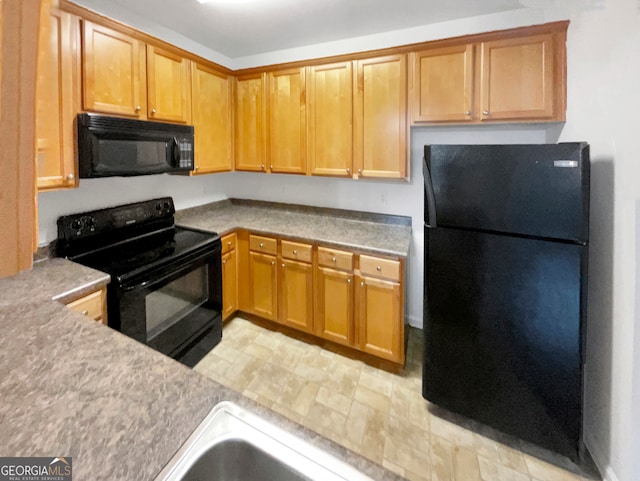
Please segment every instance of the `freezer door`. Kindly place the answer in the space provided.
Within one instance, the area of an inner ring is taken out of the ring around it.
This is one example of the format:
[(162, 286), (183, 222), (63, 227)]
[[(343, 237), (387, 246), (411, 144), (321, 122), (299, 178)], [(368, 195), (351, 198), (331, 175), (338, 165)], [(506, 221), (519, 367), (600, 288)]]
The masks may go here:
[(589, 154), (588, 145), (584, 143), (562, 143), (533, 145), (425, 145), (425, 156), (431, 176), (439, 225), (443, 226), (518, 234), (546, 238), (553, 238), (585, 243), (588, 237), (589, 175)]
[(425, 230), (428, 247), (425, 258), (425, 347), (423, 377), (423, 396), (431, 402), (495, 428), (577, 460), (581, 444), (582, 420), (582, 373), (581, 342), (584, 322), (586, 282), (584, 271), (586, 264), (586, 246), (442, 228)]

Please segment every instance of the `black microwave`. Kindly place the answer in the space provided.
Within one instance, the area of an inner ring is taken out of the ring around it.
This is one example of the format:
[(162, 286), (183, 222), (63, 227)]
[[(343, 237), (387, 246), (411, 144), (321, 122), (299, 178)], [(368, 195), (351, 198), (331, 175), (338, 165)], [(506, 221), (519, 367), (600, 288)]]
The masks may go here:
[(112, 117), (85, 113), (77, 115), (79, 178), (89, 178), (119, 176), (133, 176), (166, 173), (187, 173), (194, 169), (194, 126), (180, 125)]

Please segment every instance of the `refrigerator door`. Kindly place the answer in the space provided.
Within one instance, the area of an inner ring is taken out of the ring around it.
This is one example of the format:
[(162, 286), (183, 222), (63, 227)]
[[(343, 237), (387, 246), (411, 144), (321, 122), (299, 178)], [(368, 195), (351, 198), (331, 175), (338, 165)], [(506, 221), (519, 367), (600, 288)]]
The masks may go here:
[(585, 312), (586, 279), (585, 275), (587, 248), (581, 245), (445, 228), (424, 229), (428, 247), (425, 258), (425, 294), (429, 294), (425, 310), (425, 345), (423, 379), (423, 397), (438, 405), (576, 460), (580, 451), (582, 419), (582, 348), (581, 343)]
[[(562, 143), (558, 144), (523, 145), (425, 145), (425, 157), (430, 172), (440, 226), (508, 233), (520, 235), (560, 239), (576, 242), (585, 242), (588, 236), (589, 155), (587, 143)], [(425, 215), (429, 221), (426, 207)]]

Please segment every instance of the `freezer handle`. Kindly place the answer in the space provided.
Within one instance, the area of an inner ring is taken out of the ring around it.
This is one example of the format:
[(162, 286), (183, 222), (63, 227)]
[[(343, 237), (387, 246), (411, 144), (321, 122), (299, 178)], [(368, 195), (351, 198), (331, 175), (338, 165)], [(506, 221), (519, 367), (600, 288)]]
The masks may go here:
[(428, 214), (425, 219), (425, 226), (431, 228), (436, 228), (437, 226), (436, 212), (435, 197), (433, 189), (432, 181), (429, 169), (425, 158), (423, 156), (423, 170), (427, 210), (426, 214)]

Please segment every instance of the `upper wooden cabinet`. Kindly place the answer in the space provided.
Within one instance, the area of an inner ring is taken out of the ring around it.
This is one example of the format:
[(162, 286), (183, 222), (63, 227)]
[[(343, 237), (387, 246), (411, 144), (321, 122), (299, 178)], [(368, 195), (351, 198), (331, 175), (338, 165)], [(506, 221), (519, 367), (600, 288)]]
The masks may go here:
[(76, 142), (74, 121), (79, 108), (80, 77), (79, 52), (80, 35), (78, 18), (68, 13), (52, 8), (42, 14), (39, 43), (38, 70), (36, 97), (36, 137), (37, 149), (36, 154), (37, 186), (39, 190), (73, 187), (77, 186)]
[(135, 117), (145, 117), (147, 109), (145, 47), (144, 43), (114, 30), (83, 20), (82, 54), (83, 74), (83, 110)]
[(356, 61), (356, 78), (354, 120), (354, 166), (357, 170), (357, 176), (364, 177), (405, 178), (407, 170), (407, 90), (406, 55), (400, 54)]
[(474, 57), (474, 45), (459, 45), (450, 47), (432, 49), (411, 54), (410, 61), (413, 67), (413, 83), (415, 92), (413, 101), (412, 118), (414, 122), (465, 121), (471, 118), (473, 109)]
[(195, 146), (194, 150), (195, 162), (194, 174), (202, 174), (233, 170), (233, 118), (232, 77), (209, 67), (193, 62), (192, 67), (192, 94), (193, 98), (192, 111), (192, 122), (194, 126)]
[(551, 34), (520, 38), (513, 38), (481, 43), (481, 65), (480, 112), (482, 120), (516, 120), (521, 119), (530, 120), (545, 119), (549, 120), (555, 117), (559, 120), (564, 119), (564, 109), (558, 113), (555, 104), (559, 102), (557, 90), (562, 89), (562, 83), (556, 85), (554, 36)]
[(235, 166), (237, 170), (260, 171), (266, 171), (266, 102), (267, 98), (266, 87), (266, 73), (259, 73), (236, 77), (235, 127)]
[(566, 101), (566, 51), (565, 42), (567, 23), (558, 23), (510, 31), (492, 33), (485, 42), (480, 37), (477, 42), (457, 43), (450, 41), (440, 42), (434, 47), (411, 54), (410, 96), (411, 118), (414, 123), (464, 123), (561, 121), (565, 119)]
[(309, 67), (307, 79), (307, 157), (309, 164), (309, 170), (312, 175), (322, 175), (347, 177), (352, 175), (353, 161), (353, 91), (352, 61)]
[(269, 171), (279, 173), (295, 173), (302, 174), (306, 173), (305, 110), (306, 101), (305, 96), (305, 68), (296, 68), (269, 73), (268, 77), (269, 87), (268, 103), (269, 107), (268, 151), (269, 159)]
[(191, 96), (190, 73), (190, 61), (174, 53), (151, 45), (147, 45), (147, 86), (148, 108), (148, 118), (154, 120), (162, 120), (175, 122), (188, 123), (191, 119)]

